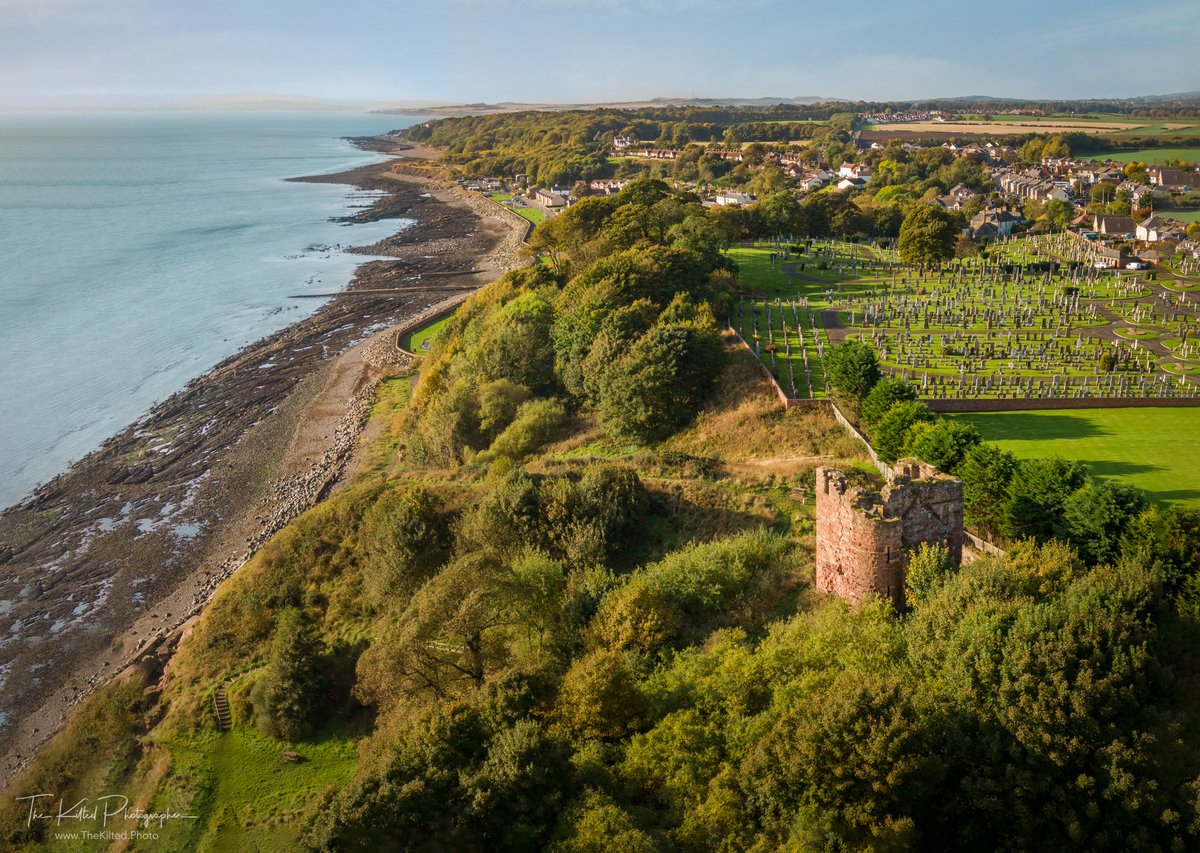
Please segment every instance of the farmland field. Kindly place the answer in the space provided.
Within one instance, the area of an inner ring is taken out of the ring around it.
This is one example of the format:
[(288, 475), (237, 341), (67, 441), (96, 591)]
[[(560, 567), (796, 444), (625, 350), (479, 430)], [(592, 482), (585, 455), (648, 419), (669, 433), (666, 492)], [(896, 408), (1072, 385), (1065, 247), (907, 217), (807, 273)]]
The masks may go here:
[(1110, 152), (1096, 156), (1121, 162), (1144, 162), (1149, 165), (1162, 164), (1168, 159), (1182, 159), (1194, 162), (1200, 161), (1200, 147), (1185, 148), (1177, 147), (1173, 148), (1163, 147), (1157, 148)]
[(874, 125), (868, 128), (874, 130), (894, 129), (918, 133), (958, 133), (1003, 135), (1021, 133), (1079, 132), (1119, 136), (1188, 137), (1200, 137), (1200, 120), (1188, 119), (1154, 119), (1111, 114), (1092, 113), (1073, 115), (1036, 116), (995, 114), (985, 122), (980, 115), (966, 115), (962, 120), (942, 122), (933, 121)]
[(1008, 135), (1026, 133), (1078, 132), (1102, 134), (1122, 132), (1145, 126), (1132, 123), (1066, 120), (1044, 121), (1014, 121), (975, 122), (957, 121), (929, 121), (907, 122), (869, 126), (873, 130), (896, 130), (926, 133), (955, 133)]
[(1126, 482), (1144, 490), (1152, 501), (1159, 503), (1181, 503), (1200, 506), (1200, 408), (1127, 408), (958, 414), (949, 416), (974, 425), (986, 439), (1023, 458), (1061, 457), (1086, 463), (1094, 475)]

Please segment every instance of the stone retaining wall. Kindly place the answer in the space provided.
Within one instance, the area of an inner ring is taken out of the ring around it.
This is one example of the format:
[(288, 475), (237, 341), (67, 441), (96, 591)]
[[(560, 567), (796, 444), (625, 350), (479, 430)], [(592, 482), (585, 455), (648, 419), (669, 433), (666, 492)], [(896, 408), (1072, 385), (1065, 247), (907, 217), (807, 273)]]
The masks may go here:
[(1008, 399), (981, 398), (977, 399), (922, 399), (932, 411), (945, 413), (1019, 411), (1026, 410), (1057, 410), (1119, 408), (1200, 407), (1200, 398), (1155, 398), (1054, 398)]

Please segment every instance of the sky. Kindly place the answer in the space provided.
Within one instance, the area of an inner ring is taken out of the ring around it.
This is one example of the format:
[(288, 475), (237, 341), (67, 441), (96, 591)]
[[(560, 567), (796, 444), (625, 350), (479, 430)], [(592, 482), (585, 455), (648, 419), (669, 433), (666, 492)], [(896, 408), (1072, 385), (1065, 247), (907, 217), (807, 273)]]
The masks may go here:
[(217, 95), (274, 94), (381, 102), (592, 102), (674, 97), (814, 96), (877, 100), (984, 95), (1032, 98), (1119, 97), (1200, 90), (1200, 64), (1194, 56), (1200, 37), (1198, 0), (1167, 0), (1150, 6), (1103, 0), (1084, 3), (1013, 0), (992, 5), (946, 0), (861, 0), (852, 4), (742, 0), (342, 0), (34, 0), (0, 0), (0, 106)]

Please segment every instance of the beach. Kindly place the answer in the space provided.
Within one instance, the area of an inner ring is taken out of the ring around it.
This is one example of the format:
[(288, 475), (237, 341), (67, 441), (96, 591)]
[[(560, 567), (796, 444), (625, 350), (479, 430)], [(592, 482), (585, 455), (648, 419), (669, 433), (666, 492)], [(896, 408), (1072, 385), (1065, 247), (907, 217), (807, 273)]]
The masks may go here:
[(355, 141), (362, 148), (399, 157), (342, 173), (296, 180), (344, 184), (385, 193), (369, 207), (346, 218), (350, 223), (403, 217), (416, 223), (358, 252), (378, 259), (361, 264), (349, 286), (306, 319), (250, 345), (189, 384), (0, 517), (0, 742), (0, 776), (6, 784), (61, 724), (68, 709), (98, 685), (137, 661), (163, 661), (184, 625), (204, 606), (221, 580), (241, 566), (267, 538), (331, 491), (347, 468), (381, 376), (404, 366), (407, 357), (396, 348), (394, 327), (444, 312), (500, 273), (523, 262), (519, 252), (526, 223), (505, 210), (407, 164), (427, 160), (433, 153), (380, 137)]

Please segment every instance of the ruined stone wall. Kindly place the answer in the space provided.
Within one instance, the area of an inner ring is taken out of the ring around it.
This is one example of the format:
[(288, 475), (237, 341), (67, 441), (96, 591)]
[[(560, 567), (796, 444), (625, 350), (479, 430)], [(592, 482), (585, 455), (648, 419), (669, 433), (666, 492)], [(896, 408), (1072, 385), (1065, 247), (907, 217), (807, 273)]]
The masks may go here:
[(941, 544), (947, 547), (954, 565), (960, 565), (963, 542), (963, 484), (958, 478), (943, 474), (934, 467), (915, 459), (906, 459), (897, 463), (893, 480), (882, 492), (886, 516), (901, 520), (904, 551), (914, 550), (922, 543)]
[(904, 571), (909, 551), (926, 542), (946, 545), (955, 564), (961, 561), (963, 538), (962, 482), (916, 460), (903, 460), (895, 466), (895, 478), (878, 492), (852, 485), (844, 472), (829, 468), (816, 469), (816, 588), (856, 603), (873, 593), (892, 600), (898, 607), (903, 605)]
[(845, 474), (835, 469), (818, 467), (816, 487), (816, 585), (819, 590), (857, 603), (873, 592), (890, 598), (899, 606), (903, 600), (903, 565), (902, 526), (897, 519), (885, 517), (881, 495), (850, 485)]

